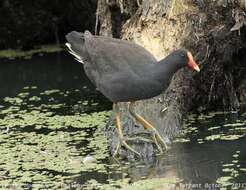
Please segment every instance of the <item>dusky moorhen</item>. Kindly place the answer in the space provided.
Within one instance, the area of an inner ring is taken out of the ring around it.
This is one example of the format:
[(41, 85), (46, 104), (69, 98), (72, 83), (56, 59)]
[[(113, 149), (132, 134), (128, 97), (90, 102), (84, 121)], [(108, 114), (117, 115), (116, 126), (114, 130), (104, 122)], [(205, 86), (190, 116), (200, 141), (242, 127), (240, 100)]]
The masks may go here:
[(166, 144), (156, 129), (147, 121), (138, 114), (134, 112), (134, 101), (151, 98), (158, 95), (166, 89), (169, 85), (172, 77), (176, 71), (183, 67), (187, 66), (192, 69), (199, 72), (200, 70), (193, 58), (192, 54), (188, 51), (184, 49), (180, 49), (173, 52), (163, 59), (159, 61), (156, 60), (153, 55), (144, 48), (134, 43), (128, 41), (100, 36), (94, 36), (88, 30), (83, 33), (73, 31), (66, 35), (67, 42), (66, 45), (69, 49), (70, 53), (75, 56), (75, 59), (83, 64), (85, 72), (91, 81), (107, 98), (113, 102), (113, 108), (116, 113), (116, 124), (119, 140), (114, 156), (117, 154), (121, 146), (123, 146), (138, 155), (141, 155), (127, 144), (127, 139), (123, 135), (120, 120), (120, 114), (118, 104), (118, 102), (129, 102), (129, 112), (144, 128), (150, 130), (152, 133), (152, 137), (158, 149), (162, 152), (162, 148), (167, 148)]

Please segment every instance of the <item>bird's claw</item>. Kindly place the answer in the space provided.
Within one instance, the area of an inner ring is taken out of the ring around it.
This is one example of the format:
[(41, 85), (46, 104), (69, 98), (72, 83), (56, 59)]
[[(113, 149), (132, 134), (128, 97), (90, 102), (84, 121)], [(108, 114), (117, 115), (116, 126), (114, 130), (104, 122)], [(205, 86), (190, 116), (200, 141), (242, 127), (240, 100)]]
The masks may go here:
[(132, 138), (120, 138), (117, 145), (116, 149), (113, 155), (113, 157), (116, 157), (119, 153), (120, 147), (123, 146), (128, 150), (129, 150), (134, 153), (140, 157), (141, 157), (141, 154), (135, 150), (129, 145), (128, 144), (126, 141), (131, 140), (135, 140)]
[(164, 150), (168, 150), (169, 148), (166, 143), (161, 136), (158, 131), (154, 128), (152, 130), (151, 128), (152, 136), (153, 140), (158, 149), (162, 154)]

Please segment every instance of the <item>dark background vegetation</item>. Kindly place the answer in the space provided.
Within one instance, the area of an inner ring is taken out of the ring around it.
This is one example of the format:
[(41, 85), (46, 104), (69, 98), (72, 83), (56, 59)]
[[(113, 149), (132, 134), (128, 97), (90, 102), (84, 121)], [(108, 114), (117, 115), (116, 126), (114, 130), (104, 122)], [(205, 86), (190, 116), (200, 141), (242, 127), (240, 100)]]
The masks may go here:
[(94, 30), (96, 16), (95, 16), (97, 5), (97, 0), (43, 0), (39, 1), (35, 0), (0, 0), (0, 49), (6, 49), (11, 48), (15, 49), (19, 48), (24, 49), (31, 49), (35, 45), (44, 44), (48, 44), (64, 42), (65, 34), (72, 30), (77, 30), (82, 31), (87, 29), (93, 32)]
[[(30, 0), (0, 0), (0, 49), (17, 49), (28, 50), (42, 44), (63, 44), (67, 33), (73, 30), (81, 31), (88, 30), (94, 33), (106, 36), (126, 38), (132, 40), (134, 36), (141, 36), (141, 32), (145, 27), (150, 29), (159, 21), (166, 20), (167, 25), (159, 26), (158, 31), (159, 34), (171, 33), (173, 31), (163, 30), (170, 25), (168, 13), (173, 2), (178, 2), (175, 6), (179, 7), (179, 5), (189, 1), (175, 0), (158, 0), (154, 1), (142, 0), (124, 0), (120, 1), (114, 0), (44, 0), (40, 1)], [(245, 91), (245, 82), (241, 82), (245, 79), (245, 59), (245, 51), (246, 28), (243, 14), (245, 10), (244, 0), (238, 1), (234, 0), (230, 1), (222, 0), (217, 2), (206, 0), (190, 0), (189, 3), (199, 11), (193, 17), (183, 14), (174, 16), (171, 20), (178, 22), (181, 18), (186, 23), (192, 23), (192, 30), (191, 34), (200, 34), (199, 40), (195, 37), (190, 35), (192, 39), (188, 39), (182, 44), (198, 54), (197, 59), (203, 68), (203, 72), (198, 77), (197, 81), (201, 84), (197, 90), (200, 98), (196, 98), (198, 106), (203, 105), (207, 107), (212, 106), (212, 108), (223, 107), (226, 109), (237, 110), (239, 106), (239, 102), (244, 102), (246, 96)], [(236, 31), (230, 31), (232, 27)], [(180, 24), (182, 28), (183, 23)]]

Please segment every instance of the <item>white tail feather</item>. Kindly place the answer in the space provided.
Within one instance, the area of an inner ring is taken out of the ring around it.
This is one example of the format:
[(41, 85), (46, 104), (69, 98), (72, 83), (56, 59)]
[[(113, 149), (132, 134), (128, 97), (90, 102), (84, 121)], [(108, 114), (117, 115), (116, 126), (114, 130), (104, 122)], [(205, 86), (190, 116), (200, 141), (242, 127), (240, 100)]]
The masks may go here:
[(75, 60), (83, 64), (84, 64), (83, 60), (75, 58), (74, 57)]
[(65, 43), (66, 46), (70, 49), (71, 49), (71, 44), (69, 43)]
[(81, 63), (84, 63), (81, 57), (72, 50), (71, 45), (70, 43), (68, 43), (64, 44), (68, 47), (69, 51), (69, 53), (73, 55), (75, 57), (75, 61), (76, 60)]

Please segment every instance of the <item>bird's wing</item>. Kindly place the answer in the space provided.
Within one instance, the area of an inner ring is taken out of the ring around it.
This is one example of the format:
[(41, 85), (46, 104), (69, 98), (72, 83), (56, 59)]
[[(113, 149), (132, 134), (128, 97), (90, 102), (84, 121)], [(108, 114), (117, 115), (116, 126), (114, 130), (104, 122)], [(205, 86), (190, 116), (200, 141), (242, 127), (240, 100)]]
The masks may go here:
[(97, 83), (96, 81), (101, 79), (103, 76), (108, 75), (116, 74), (119, 72), (132, 72), (136, 74), (140, 71), (142, 66), (146, 64), (153, 64), (157, 62), (153, 55), (144, 48), (134, 43), (123, 40), (106, 37), (100, 36), (96, 36), (92, 35), (89, 31), (85, 31), (85, 33), (73, 32), (69, 33), (66, 37), (69, 44), (66, 45), (70, 48), (70, 53), (74, 55), (77, 60), (84, 63), (85, 70), (89, 78), (95, 83)]
[(106, 74), (111, 72), (132, 71), (138, 74), (138, 71), (143, 65), (156, 63), (157, 61), (151, 53), (150, 53), (144, 48), (134, 43), (123, 40), (106, 37), (100, 36), (93, 36), (88, 32), (84, 32), (85, 41), (85, 45), (88, 52), (90, 56), (91, 61), (96, 65), (101, 74)]

